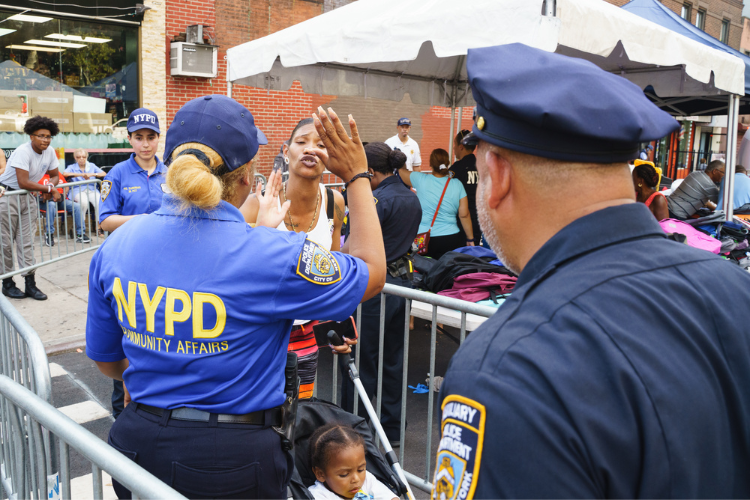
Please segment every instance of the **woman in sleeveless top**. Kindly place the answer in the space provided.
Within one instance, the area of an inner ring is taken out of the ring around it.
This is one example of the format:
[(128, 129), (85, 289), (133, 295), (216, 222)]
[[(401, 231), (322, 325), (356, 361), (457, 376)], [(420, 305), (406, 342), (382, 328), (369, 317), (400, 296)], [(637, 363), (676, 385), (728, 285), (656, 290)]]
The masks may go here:
[[(279, 224), (278, 229), (284, 231), (306, 232), (308, 239), (329, 250), (340, 251), (341, 229), (344, 217), (344, 198), (338, 191), (332, 191), (332, 207), (329, 207), (329, 195), (325, 187), (319, 182), (325, 168), (317, 153), (325, 148), (314, 126), (312, 117), (300, 121), (294, 129), (288, 142), (283, 147), (284, 160), (288, 165), (289, 176), (279, 196), (279, 203), (290, 204), (284, 222)], [(318, 322), (310, 319), (299, 319), (294, 322), (289, 343), (289, 350), (297, 353), (299, 375), (301, 380), (300, 391), (300, 398), (312, 398), (319, 351), (311, 327)], [(240, 209), (248, 223), (255, 223), (258, 211), (258, 199), (253, 194)]]
[(657, 220), (661, 220), (669, 218), (668, 206), (665, 196), (656, 190), (657, 185), (659, 181), (659, 175), (651, 162), (637, 160), (636, 165), (632, 173), (636, 196), (636, 201), (645, 203)]

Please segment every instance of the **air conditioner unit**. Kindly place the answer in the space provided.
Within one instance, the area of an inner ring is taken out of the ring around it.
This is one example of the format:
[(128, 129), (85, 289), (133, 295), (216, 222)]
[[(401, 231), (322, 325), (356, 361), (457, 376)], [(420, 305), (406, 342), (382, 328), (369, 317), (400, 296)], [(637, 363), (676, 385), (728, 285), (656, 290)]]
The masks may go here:
[(170, 64), (172, 76), (186, 76), (210, 78), (215, 78), (217, 75), (217, 67), (218, 47), (205, 44), (198, 44), (182, 42), (172, 42), (170, 50)]

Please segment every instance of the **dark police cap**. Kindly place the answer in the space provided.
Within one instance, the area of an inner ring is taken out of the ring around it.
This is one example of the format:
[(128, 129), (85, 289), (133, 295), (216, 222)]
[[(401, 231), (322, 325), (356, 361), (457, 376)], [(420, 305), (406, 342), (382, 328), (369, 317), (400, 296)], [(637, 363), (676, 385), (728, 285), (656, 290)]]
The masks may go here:
[(678, 129), (679, 123), (648, 100), (639, 87), (621, 77), (604, 71), (588, 61), (547, 52), (519, 43), (493, 47), (469, 49), (467, 59), (467, 71), (474, 98), (477, 103), (473, 133), (464, 142), (470, 144), (482, 140), (504, 148), (536, 156), (575, 162), (604, 163), (624, 162), (639, 157), (638, 143), (659, 139)]
[(233, 99), (222, 95), (210, 95), (194, 99), (186, 103), (176, 114), (167, 132), (165, 148), (165, 159), (169, 163), (173, 151), (180, 145), (191, 142), (199, 143), (209, 147), (221, 156), (227, 170), (232, 171), (252, 160), (261, 145), (267, 144), (267, 140), (263, 132), (255, 126), (253, 116), (250, 111)]

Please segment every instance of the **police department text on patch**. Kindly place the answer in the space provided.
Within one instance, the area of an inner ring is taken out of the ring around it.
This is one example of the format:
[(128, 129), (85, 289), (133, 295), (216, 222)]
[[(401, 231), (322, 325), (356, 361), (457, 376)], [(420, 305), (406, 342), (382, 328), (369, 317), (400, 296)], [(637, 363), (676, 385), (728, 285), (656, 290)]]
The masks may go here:
[(479, 473), (485, 425), (485, 407), (476, 401), (457, 395), (450, 395), (443, 401), (442, 412), (442, 435), (437, 454), (437, 467), (434, 478), (432, 500), (464, 500), (472, 498), (476, 487), (476, 479)]
[(300, 276), (309, 281), (316, 284), (327, 285), (335, 283), (341, 280), (341, 274), (339, 265), (334, 256), (327, 250), (311, 240), (306, 240), (300, 254), (296, 273)]

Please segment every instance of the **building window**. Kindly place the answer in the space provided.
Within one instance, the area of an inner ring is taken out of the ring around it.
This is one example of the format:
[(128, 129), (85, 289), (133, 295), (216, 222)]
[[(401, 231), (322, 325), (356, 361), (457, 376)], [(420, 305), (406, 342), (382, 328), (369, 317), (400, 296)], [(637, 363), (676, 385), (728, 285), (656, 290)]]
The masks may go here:
[[(139, 31), (137, 26), (109, 23), (93, 19), (53, 17), (49, 15), (20, 16), (15, 12), (0, 10), (0, 82), (0, 138), (3, 132), (19, 132), (28, 117), (40, 114), (57, 121), (66, 141), (80, 138), (72, 133), (102, 134), (116, 121), (126, 117), (140, 105), (138, 65), (139, 51)], [(84, 147), (101, 147), (83, 143), (65, 142), (65, 148)]]
[(695, 26), (702, 30), (705, 30), (705, 21), (706, 11), (701, 9), (699, 9), (697, 13), (696, 18)]
[(728, 41), (730, 25), (730, 21), (728, 19), (724, 19), (722, 22), (721, 28), (720, 41), (726, 44)]
[(689, 22), (691, 21), (691, 14), (692, 8), (691, 4), (687, 3), (686, 3), (682, 5), (681, 13), (681, 17)]

